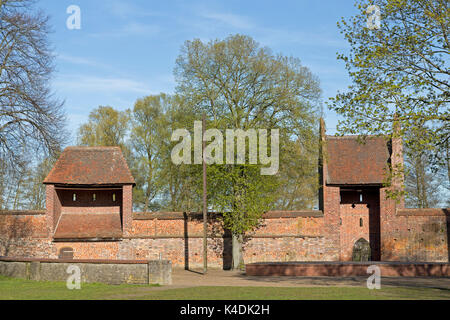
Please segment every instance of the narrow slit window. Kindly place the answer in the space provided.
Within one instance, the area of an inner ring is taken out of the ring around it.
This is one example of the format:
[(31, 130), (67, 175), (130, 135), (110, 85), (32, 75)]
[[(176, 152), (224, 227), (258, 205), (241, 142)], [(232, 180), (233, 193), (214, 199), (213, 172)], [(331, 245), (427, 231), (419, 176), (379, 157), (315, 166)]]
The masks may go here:
[(72, 199), (74, 200), (72, 201), (76, 201), (77, 199), (76, 193), (73, 193)]
[(96, 194), (94, 192), (93, 197), (93, 201), (96, 201)]
[(363, 202), (363, 195), (364, 194), (360, 193), (360, 202)]
[(116, 200), (116, 195), (114, 192), (112, 196), (113, 202), (117, 201)]
[(363, 227), (363, 220), (364, 219), (360, 218), (360, 227)]

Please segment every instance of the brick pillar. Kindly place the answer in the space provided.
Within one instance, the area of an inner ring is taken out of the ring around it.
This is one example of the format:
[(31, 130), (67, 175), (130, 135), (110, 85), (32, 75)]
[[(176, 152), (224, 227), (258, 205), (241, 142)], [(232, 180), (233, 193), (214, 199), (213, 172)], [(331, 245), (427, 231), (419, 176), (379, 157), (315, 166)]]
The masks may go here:
[(393, 175), (391, 185), (390, 187), (380, 189), (380, 233), (381, 255), (381, 260), (387, 261), (392, 259), (392, 248), (394, 244), (394, 237), (396, 230), (396, 222), (397, 224), (396, 213), (397, 209), (404, 208), (404, 197), (402, 196), (396, 200), (391, 199), (387, 197), (387, 191), (399, 191), (403, 188), (404, 181), (403, 168), (404, 170), (403, 149), (400, 124), (394, 119), (393, 130), (393, 135), (390, 144), (390, 158)]
[(327, 247), (327, 260), (333, 261), (337, 261), (341, 260), (340, 253), (340, 187), (335, 187), (325, 186), (324, 189), (324, 237), (328, 240)]
[[(404, 175), (403, 171), (404, 169), (403, 148), (402, 141), (401, 130), (400, 126), (396, 120), (393, 126), (393, 136), (391, 140), (391, 163), (393, 171), (395, 175), (392, 181), (392, 187), (396, 190), (402, 190), (404, 182)], [(397, 204), (397, 208), (404, 208), (404, 198), (402, 195)]]
[(319, 181), (320, 185), (319, 192), (319, 209), (323, 211), (324, 217), (324, 236), (327, 240), (327, 246), (325, 254), (326, 255), (325, 259), (331, 261), (336, 261), (340, 260), (340, 188), (327, 186), (327, 158), (326, 137), (325, 124), (323, 119), (320, 119), (320, 135), (319, 158)]
[(123, 186), (122, 207), (122, 219), (123, 227), (122, 225), (123, 232), (123, 236), (128, 236), (131, 234), (132, 228), (132, 185), (125, 185)]
[(46, 210), (47, 232), (50, 237), (53, 237), (54, 228), (55, 202), (55, 190), (54, 185), (47, 184), (46, 187)]
[(325, 128), (325, 124), (323, 118), (320, 118), (320, 124), (319, 151), (318, 168), (319, 184), (319, 194), (318, 199), (319, 203), (318, 204), (319, 210), (324, 210), (324, 188), (326, 184), (325, 177), (327, 170), (326, 165), (325, 142), (326, 144)]
[(387, 194), (388, 188), (380, 188), (380, 234), (381, 256), (381, 261), (387, 261), (391, 260), (391, 249), (394, 244), (393, 236), (395, 231), (396, 223), (396, 213), (397, 205), (394, 199), (387, 198)]

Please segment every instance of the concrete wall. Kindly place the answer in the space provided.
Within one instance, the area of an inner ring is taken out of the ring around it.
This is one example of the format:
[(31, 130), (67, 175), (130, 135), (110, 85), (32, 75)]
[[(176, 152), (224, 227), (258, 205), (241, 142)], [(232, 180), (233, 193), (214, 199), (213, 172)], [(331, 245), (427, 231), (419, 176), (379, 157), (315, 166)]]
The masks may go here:
[(80, 268), (81, 282), (86, 283), (127, 284), (153, 284), (168, 285), (172, 283), (171, 274), (171, 261), (165, 261), (114, 261), (72, 260), (49, 260), (10, 258), (0, 258), (0, 274), (5, 276), (21, 278), (39, 281), (66, 281), (73, 272), (68, 272), (69, 266), (76, 266)]

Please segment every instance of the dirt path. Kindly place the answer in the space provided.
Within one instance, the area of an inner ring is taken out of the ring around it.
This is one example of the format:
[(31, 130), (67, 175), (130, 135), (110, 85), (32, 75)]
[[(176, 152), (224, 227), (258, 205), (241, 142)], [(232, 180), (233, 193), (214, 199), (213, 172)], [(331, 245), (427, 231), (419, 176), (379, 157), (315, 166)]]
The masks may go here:
[[(242, 272), (235, 271), (209, 270), (206, 276), (197, 271), (178, 270), (174, 269), (172, 276), (173, 286), (166, 286), (166, 288), (175, 287), (216, 286), (259, 286), (282, 287), (305, 287), (328, 286), (366, 286), (367, 277), (302, 277), (272, 276), (274, 277), (247, 276)], [(381, 283), (387, 286), (422, 287), (450, 289), (450, 278), (411, 277), (383, 277)]]
[[(332, 286), (345, 287), (366, 287), (367, 277), (285, 277), (269, 277), (247, 276), (242, 272), (236, 271), (209, 270), (206, 276), (199, 271), (193, 270), (190, 271), (178, 269), (174, 269), (172, 275), (172, 285), (158, 287), (138, 288), (133, 293), (127, 294), (115, 295), (110, 298), (122, 299), (143, 297), (147, 292), (204, 286), (225, 286), (248, 287), (328, 287)], [(384, 277), (381, 281), (382, 286), (429, 288), (443, 289), (450, 290), (450, 278), (410, 277)]]

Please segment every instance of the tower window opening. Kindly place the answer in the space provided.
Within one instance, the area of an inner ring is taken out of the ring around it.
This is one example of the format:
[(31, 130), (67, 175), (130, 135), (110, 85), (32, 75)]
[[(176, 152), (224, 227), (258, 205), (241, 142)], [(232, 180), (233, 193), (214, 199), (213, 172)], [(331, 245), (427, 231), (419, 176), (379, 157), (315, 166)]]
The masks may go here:
[(76, 193), (73, 193), (72, 200), (74, 201), (78, 200), (77, 199)]

